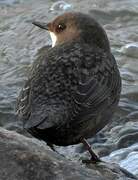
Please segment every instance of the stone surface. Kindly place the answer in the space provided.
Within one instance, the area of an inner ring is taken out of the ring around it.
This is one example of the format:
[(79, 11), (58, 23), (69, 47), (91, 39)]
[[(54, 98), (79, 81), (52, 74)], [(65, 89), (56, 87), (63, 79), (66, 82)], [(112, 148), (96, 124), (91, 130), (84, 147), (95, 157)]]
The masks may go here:
[(43, 142), (33, 138), (28, 138), (13, 131), (9, 131), (2, 128), (0, 128), (0, 157), (1, 161), (0, 170), (0, 180), (77, 180), (75, 179), (82, 180), (108, 180), (106, 179), (113, 180), (127, 180), (136, 179), (134, 176), (122, 169), (118, 165), (112, 164), (107, 164), (103, 162), (98, 164), (90, 164), (86, 166), (86, 167), (79, 162), (74, 162), (70, 161), (53, 151)]

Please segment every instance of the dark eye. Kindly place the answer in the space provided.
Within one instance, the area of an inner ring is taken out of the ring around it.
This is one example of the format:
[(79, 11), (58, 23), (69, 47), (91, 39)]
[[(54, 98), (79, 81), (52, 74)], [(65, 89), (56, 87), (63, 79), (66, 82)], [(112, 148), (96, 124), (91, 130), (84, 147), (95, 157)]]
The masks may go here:
[(57, 32), (61, 32), (62, 31), (66, 28), (65, 24), (58, 24), (57, 28), (56, 29)]

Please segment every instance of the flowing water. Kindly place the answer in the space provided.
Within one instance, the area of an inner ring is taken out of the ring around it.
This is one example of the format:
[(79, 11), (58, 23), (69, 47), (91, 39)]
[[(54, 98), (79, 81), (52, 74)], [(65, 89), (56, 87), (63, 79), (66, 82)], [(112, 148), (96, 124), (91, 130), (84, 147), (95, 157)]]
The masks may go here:
[[(134, 174), (138, 176), (138, 0), (84, 0), (68, 0), (64, 1), (48, 0), (0, 0), (0, 126), (10, 129), (18, 128), (16, 123), (15, 106), (16, 99), (20, 89), (24, 81), (27, 77), (27, 73), (30, 67), (30, 65), (36, 57), (37, 50), (46, 45), (51, 44), (50, 38), (47, 32), (41, 30), (31, 24), (32, 19), (48, 21), (62, 12), (72, 10), (79, 11), (91, 14), (94, 18), (102, 24), (106, 31), (110, 40), (113, 53), (117, 61), (121, 74), (123, 82), (122, 94), (121, 97), (118, 110), (113, 119), (113, 123), (109, 125), (101, 132), (96, 136), (90, 140), (96, 152), (107, 161), (116, 162)], [(81, 155), (85, 154), (80, 145), (64, 148), (58, 148), (61, 153), (64, 154), (70, 158), (75, 159), (77, 155), (76, 154), (78, 151)]]

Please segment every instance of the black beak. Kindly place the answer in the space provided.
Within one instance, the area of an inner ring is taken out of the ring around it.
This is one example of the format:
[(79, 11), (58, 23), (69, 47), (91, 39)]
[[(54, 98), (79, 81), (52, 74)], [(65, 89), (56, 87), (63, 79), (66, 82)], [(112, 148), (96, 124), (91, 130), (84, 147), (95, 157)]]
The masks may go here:
[(48, 30), (49, 30), (48, 25), (49, 24), (42, 22), (34, 21), (31, 23), (43, 29)]

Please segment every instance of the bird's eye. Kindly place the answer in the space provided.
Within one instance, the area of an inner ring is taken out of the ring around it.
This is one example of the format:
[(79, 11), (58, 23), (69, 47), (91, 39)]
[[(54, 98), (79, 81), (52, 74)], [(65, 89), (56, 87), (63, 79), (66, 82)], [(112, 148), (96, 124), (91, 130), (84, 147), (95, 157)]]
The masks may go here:
[(62, 31), (66, 28), (65, 24), (58, 24), (57, 28), (56, 29), (57, 32), (61, 32)]

